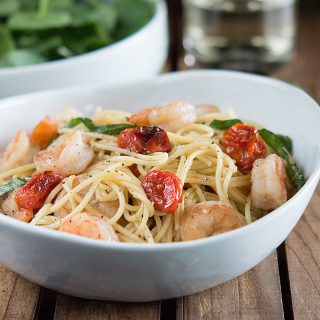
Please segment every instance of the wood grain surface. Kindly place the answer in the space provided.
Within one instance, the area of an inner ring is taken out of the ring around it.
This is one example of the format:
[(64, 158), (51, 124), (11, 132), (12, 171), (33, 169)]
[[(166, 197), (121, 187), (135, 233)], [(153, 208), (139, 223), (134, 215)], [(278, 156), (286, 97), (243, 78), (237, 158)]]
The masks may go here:
[(98, 320), (102, 319), (113, 320), (144, 320), (142, 319), (158, 320), (160, 316), (159, 303), (128, 303), (108, 302), (88, 300), (75, 298), (63, 295), (58, 295), (54, 320), (81, 320), (94, 319)]
[(277, 256), (275, 252), (259, 265), (243, 275), (226, 283), (198, 294), (182, 298), (178, 300), (177, 309), (177, 320), (193, 320), (197, 319), (201, 320), (220, 319), (280, 319), (284, 318), (278, 269)]
[[(243, 275), (224, 284), (198, 294), (164, 302), (140, 304), (134, 303), (119, 303), (85, 300), (49, 292), (31, 283), (0, 265), (0, 319), (33, 319), (80, 320), (84, 319), (133, 320), (177, 319), (183, 320), (232, 319), (292, 319), (292, 311), (296, 320), (320, 319), (320, 188), (319, 186), (304, 215), (281, 249), (271, 255), (259, 265)], [(320, 1), (305, 0), (300, 4), (304, 9), (308, 2), (311, 9), (300, 11), (296, 53), (293, 61), (281, 68), (272, 72), (270, 76), (278, 78), (300, 86), (320, 102)], [(168, 0), (170, 15), (171, 46), (170, 63), (163, 72), (184, 68), (181, 49), (181, 3), (177, 0)]]
[(9, 270), (4, 266), (0, 265), (0, 319), (8, 319), (12, 320), (21, 319), (26, 320), (33, 319), (35, 312), (38, 299), (39, 291), (40, 290), (38, 286), (24, 279), (13, 272)]

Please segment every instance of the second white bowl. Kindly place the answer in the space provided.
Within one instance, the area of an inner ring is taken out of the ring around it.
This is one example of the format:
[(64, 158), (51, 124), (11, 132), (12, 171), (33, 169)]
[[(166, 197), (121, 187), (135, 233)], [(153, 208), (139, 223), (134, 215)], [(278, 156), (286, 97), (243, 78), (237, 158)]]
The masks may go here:
[(167, 58), (168, 41), (167, 22), (167, 9), (164, 2), (160, 2), (153, 17), (143, 28), (126, 38), (112, 45), (87, 53), (78, 56), (56, 61), (27, 66), (12, 68), (0, 68), (0, 98), (35, 91), (87, 84), (99, 83), (112, 84), (143, 79), (154, 75), (160, 72)]

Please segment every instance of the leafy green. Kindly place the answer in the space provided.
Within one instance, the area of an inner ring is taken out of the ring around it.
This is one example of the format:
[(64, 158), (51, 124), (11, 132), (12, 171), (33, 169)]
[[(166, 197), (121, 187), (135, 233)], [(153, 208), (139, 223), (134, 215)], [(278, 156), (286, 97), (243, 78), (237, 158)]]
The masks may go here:
[(136, 127), (135, 125), (127, 124), (112, 124), (100, 126), (95, 126), (92, 120), (88, 118), (82, 118), (84, 117), (80, 118), (77, 118), (71, 119), (67, 126), (70, 128), (72, 128), (80, 124), (82, 124), (86, 126), (91, 132), (94, 132), (109, 135), (117, 135), (123, 130), (128, 128), (132, 128)]
[(289, 151), (289, 153), (292, 153), (293, 149), (293, 145), (292, 141), (290, 137), (278, 134), (277, 135), (278, 137), (282, 142), (287, 151)]
[(216, 120), (216, 119), (212, 121), (210, 125), (211, 127), (220, 130), (224, 130), (228, 129), (232, 126), (238, 123), (242, 123), (242, 121), (238, 119), (222, 120)]
[(22, 50), (16, 50), (9, 53), (7, 55), (0, 59), (0, 67), (16, 67), (26, 65), (30, 65), (43, 62), (45, 61), (42, 57), (35, 52), (34, 52), (30, 50), (26, 50), (20, 49)]
[(9, 21), (8, 25), (11, 30), (16, 31), (36, 31), (57, 28), (63, 28), (71, 24), (71, 18), (69, 14), (65, 12), (53, 11), (44, 16), (40, 16), (35, 12), (28, 12), (18, 13), (12, 16)]
[(25, 178), (16, 178), (14, 179), (8, 183), (4, 185), (0, 186), (0, 196), (2, 196), (7, 193), (12, 191), (19, 187), (23, 186), (24, 185), (28, 182), (29, 179)]
[(4, 17), (9, 15), (15, 12), (19, 9), (19, 1), (17, 0), (1, 0), (0, 3), (0, 17)]
[[(144, 26), (151, 18), (155, 11), (155, 0), (29, 0), (0, 0), (0, 22), (4, 25), (0, 27), (0, 67), (10, 67), (62, 59), (94, 50), (111, 44), (135, 32)], [(16, 49), (19, 53), (15, 53)]]
[(294, 162), (290, 153), (292, 150), (292, 142), (290, 138), (286, 136), (278, 135), (266, 129), (261, 129), (257, 131), (264, 140), (275, 152), (278, 155), (282, 158), (287, 161), (286, 168), (287, 173), (294, 187), (298, 190), (302, 188), (306, 181), (303, 175), (302, 169)]
[(292, 163), (293, 164), (288, 163), (286, 167), (287, 171), (287, 173), (292, 183), (295, 187), (297, 190), (301, 189), (306, 182), (302, 172), (302, 169), (297, 166), (296, 164)]
[(4, 57), (9, 53), (14, 50), (15, 46), (13, 39), (10, 32), (6, 27), (0, 26), (0, 58)]

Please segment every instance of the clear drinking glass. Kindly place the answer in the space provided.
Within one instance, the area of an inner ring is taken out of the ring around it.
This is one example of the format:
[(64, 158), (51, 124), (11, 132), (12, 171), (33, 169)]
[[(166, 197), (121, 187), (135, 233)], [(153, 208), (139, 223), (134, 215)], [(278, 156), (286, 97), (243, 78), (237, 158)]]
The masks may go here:
[(280, 65), (290, 60), (293, 54), (296, 29), (295, 8), (296, 0), (183, 0), (184, 14), (184, 47), (186, 51), (185, 63), (190, 66), (197, 63), (229, 69), (242, 70), (252, 72), (266, 73), (273, 67)]

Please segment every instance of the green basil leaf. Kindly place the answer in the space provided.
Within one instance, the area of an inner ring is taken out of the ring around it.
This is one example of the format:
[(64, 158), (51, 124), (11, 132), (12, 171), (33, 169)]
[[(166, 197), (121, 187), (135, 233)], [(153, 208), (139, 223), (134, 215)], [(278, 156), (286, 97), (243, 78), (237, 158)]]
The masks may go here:
[(286, 169), (288, 176), (291, 181), (293, 186), (298, 190), (302, 188), (306, 181), (303, 175), (302, 169), (298, 167), (298, 165), (292, 162), (292, 158), (290, 152), (292, 149), (292, 142), (290, 138), (286, 136), (278, 135), (266, 129), (261, 129), (257, 131), (264, 140), (275, 152), (278, 155), (282, 158), (287, 161)]
[(111, 125), (107, 125), (95, 127), (95, 129), (91, 131), (95, 132), (108, 135), (117, 135), (122, 131), (129, 128), (133, 128), (137, 126), (129, 124), (128, 124), (109, 124)]
[(302, 169), (297, 166), (296, 164), (292, 164), (288, 163), (286, 167), (287, 169), (287, 173), (292, 183), (297, 190), (301, 189), (306, 182), (302, 172)]
[(259, 135), (263, 138), (263, 139), (275, 152), (275, 153), (288, 162), (290, 157), (290, 156), (283, 143), (281, 138), (279, 138), (279, 136), (270, 131), (266, 129), (262, 129), (258, 130)]
[(90, 131), (95, 128), (95, 126), (92, 120), (88, 118), (80, 117), (78, 118), (74, 118), (70, 120), (67, 126), (67, 127), (72, 128), (80, 124), (84, 124)]
[(232, 126), (238, 123), (242, 123), (242, 121), (238, 119), (222, 120), (216, 120), (216, 119), (211, 122), (210, 127), (220, 130), (224, 130), (228, 129)]
[(8, 183), (4, 185), (0, 186), (0, 196), (2, 196), (7, 193), (12, 191), (19, 187), (23, 186), (24, 185), (28, 182), (29, 179), (25, 178), (16, 178), (14, 179)]
[(72, 128), (80, 124), (84, 124), (91, 132), (94, 132), (109, 135), (117, 135), (123, 130), (128, 128), (132, 128), (136, 127), (135, 125), (127, 124), (112, 124), (100, 126), (95, 126), (92, 120), (88, 118), (82, 118), (77, 118), (71, 119), (67, 126), (67, 127)]
[(278, 138), (282, 141), (282, 143), (289, 153), (292, 153), (293, 149), (293, 145), (292, 141), (290, 137), (278, 134), (277, 133)]

